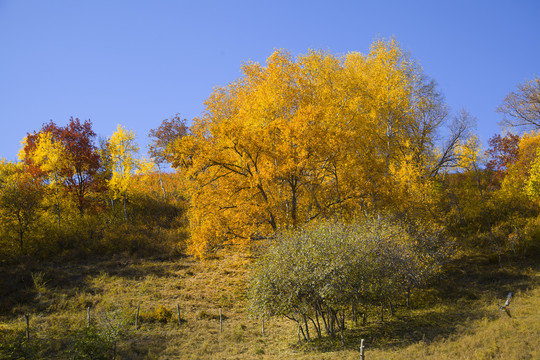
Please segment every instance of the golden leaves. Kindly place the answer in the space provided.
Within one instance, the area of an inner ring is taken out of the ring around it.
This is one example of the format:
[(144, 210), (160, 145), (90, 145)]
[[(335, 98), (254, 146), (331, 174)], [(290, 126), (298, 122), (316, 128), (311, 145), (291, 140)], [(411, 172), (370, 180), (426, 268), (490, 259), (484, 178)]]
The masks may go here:
[(108, 154), (110, 157), (111, 170), (112, 174), (108, 182), (109, 189), (111, 189), (115, 197), (126, 196), (131, 184), (133, 174), (142, 174), (150, 172), (153, 168), (153, 164), (149, 161), (137, 158), (137, 153), (139, 148), (135, 141), (135, 136), (134, 132), (123, 128), (120, 124), (117, 129), (111, 136), (108, 141)]
[(242, 66), (243, 78), (215, 91), (206, 102), (206, 112), (201, 118), (195, 119), (189, 135), (174, 143), (175, 166), (180, 167), (191, 183), (192, 252), (198, 253), (226, 239), (241, 243), (269, 234), (279, 228), (294, 227), (313, 219), (327, 217), (351, 218), (360, 210), (385, 208), (399, 201), (405, 204), (413, 189), (425, 194), (430, 185), (414, 188), (416, 183), (426, 184), (433, 147), (431, 143), (435, 129), (427, 129), (419, 136), (415, 105), (437, 94), (420, 92), (422, 75), (420, 70), (399, 47), (395, 41), (375, 43), (368, 55), (352, 53), (342, 57), (315, 51), (293, 58), (287, 51), (277, 50), (268, 59), (265, 67), (253, 62)]

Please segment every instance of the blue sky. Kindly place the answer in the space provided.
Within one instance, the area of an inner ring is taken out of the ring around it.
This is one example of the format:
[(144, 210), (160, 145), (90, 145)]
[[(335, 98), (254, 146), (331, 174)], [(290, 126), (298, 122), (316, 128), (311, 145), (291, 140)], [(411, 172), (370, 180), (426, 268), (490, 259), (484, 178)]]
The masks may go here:
[(484, 143), (501, 130), (498, 125), (502, 116), (494, 111), (506, 94), (515, 89), (517, 84), (540, 74), (540, 0), (486, 1), (342, 1), (338, 0), (326, 1), (122, 1), (0, 0), (0, 156), (15, 161), (23, 137), (51, 119), (60, 125), (65, 125), (71, 116), (92, 120), (95, 131), (103, 138), (110, 136), (119, 124), (135, 131), (143, 154), (148, 143), (148, 131), (159, 126), (162, 120), (178, 113), (188, 119), (200, 115), (213, 88), (225, 85), (239, 77), (241, 64), (250, 60), (263, 63), (276, 48), (284, 48), (295, 54), (304, 54), (310, 49), (321, 49), (337, 55), (353, 51), (366, 53), (374, 39), (394, 37), (423, 67), (425, 72), (436, 81), (454, 114), (463, 108), (478, 119), (477, 131)]

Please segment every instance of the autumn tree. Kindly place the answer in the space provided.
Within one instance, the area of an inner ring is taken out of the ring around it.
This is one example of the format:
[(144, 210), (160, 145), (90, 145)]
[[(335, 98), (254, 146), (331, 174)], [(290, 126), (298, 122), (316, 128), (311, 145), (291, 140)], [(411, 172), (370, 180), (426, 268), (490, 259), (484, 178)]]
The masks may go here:
[(52, 121), (43, 125), (40, 131), (27, 134), (20, 157), (29, 167), (30, 171), (37, 175), (54, 181), (55, 186), (63, 186), (75, 201), (77, 208), (81, 216), (89, 206), (88, 195), (99, 186), (96, 175), (101, 166), (99, 154), (94, 143), (96, 135), (92, 128), (91, 120), (87, 120), (82, 123), (79, 119), (71, 117), (68, 124), (64, 127), (59, 127)]
[(51, 196), (46, 197), (46, 202), (53, 201), (57, 218), (57, 222), (59, 229), (61, 226), (61, 218), (63, 199), (67, 194), (67, 190), (65, 185), (66, 179), (66, 174), (65, 170), (67, 165), (66, 149), (60, 141), (55, 141), (51, 132), (40, 132), (35, 139), (35, 148), (32, 154), (32, 165), (36, 166), (41, 171), (46, 183), (46, 188)]
[(540, 128), (540, 78), (537, 77), (532, 80), (519, 84), (516, 91), (513, 91), (506, 96), (502, 104), (497, 110), (506, 116), (503, 121), (503, 125), (520, 128), (520, 129), (529, 130), (533, 129), (536, 130)]
[(90, 119), (81, 124), (80, 120), (71, 118), (68, 124), (63, 130), (62, 142), (64, 142), (70, 163), (69, 170), (67, 176), (67, 182), (69, 191), (73, 193), (77, 202), (77, 207), (81, 215), (88, 206), (88, 195), (91, 190), (96, 189), (99, 185), (96, 175), (100, 167), (100, 158), (94, 143), (96, 135), (92, 129)]
[(181, 169), (191, 183), (190, 223), (192, 238), (191, 252), (202, 256), (229, 239), (241, 244), (263, 237), (281, 228), (293, 228), (316, 219), (335, 218), (346, 221), (359, 212), (376, 212), (390, 209), (403, 212), (420, 211), (429, 207), (434, 176), (449, 163), (460, 133), (442, 154), (436, 147), (438, 131), (447, 119), (447, 110), (433, 83), (422, 72), (420, 67), (394, 41), (374, 43), (369, 54), (351, 53), (343, 57), (313, 51), (296, 59), (284, 51), (277, 51), (268, 58), (265, 66), (250, 62), (242, 67), (243, 77), (225, 87), (217, 89), (206, 102), (206, 111), (202, 117), (194, 119), (188, 135), (176, 139), (167, 149), (174, 166)]
[(172, 118), (163, 120), (160, 126), (155, 129), (151, 129), (148, 136), (152, 139), (149, 149), (149, 154), (156, 162), (161, 164), (165, 162), (172, 163), (173, 159), (171, 148), (174, 142), (188, 134), (188, 128), (186, 124), (186, 120), (181, 118), (179, 113)]
[(526, 195), (526, 186), (527, 181), (530, 177), (530, 173), (531, 167), (537, 156), (537, 149), (540, 148), (540, 133), (532, 130), (531, 132), (525, 133), (520, 137), (517, 150), (517, 155), (513, 162), (508, 164), (506, 175), (502, 181), (501, 190), (502, 192), (506, 192), (508, 196), (517, 199)]
[[(475, 182), (477, 193), (477, 205), (480, 210), (488, 232), (491, 246), (493, 253), (497, 252), (496, 245), (492, 229), (492, 220), (487, 208), (488, 198), (487, 200), (488, 194), (486, 192), (482, 179), (482, 163), (484, 160), (482, 156), (481, 145), (477, 136), (472, 136), (467, 139), (467, 141), (460, 144), (458, 151), (460, 159), (458, 166), (468, 172), (473, 176)], [(500, 254), (499, 256), (499, 265), (500, 263)]]
[(164, 199), (166, 196), (166, 192), (163, 183), (163, 179), (161, 170), (161, 166), (164, 162), (171, 164), (173, 161), (172, 151), (171, 149), (175, 141), (187, 135), (188, 131), (188, 127), (186, 125), (186, 120), (181, 118), (179, 114), (178, 114), (171, 119), (165, 119), (157, 129), (150, 129), (149, 136), (152, 140), (149, 149), (149, 153), (154, 162), (157, 166), (160, 184)]
[(20, 255), (25, 254), (25, 236), (31, 226), (35, 221), (38, 215), (38, 211), (42, 195), (40, 184), (31, 174), (23, 163), (13, 163), (2, 160), (0, 163), (0, 210), (10, 223), (16, 229), (18, 246)]
[(122, 198), (124, 217), (126, 224), (128, 220), (127, 209), (128, 190), (129, 192), (133, 175), (139, 171), (146, 171), (149, 165), (137, 157), (139, 148), (135, 140), (135, 135), (133, 131), (127, 130), (120, 125), (118, 125), (117, 129), (108, 140), (108, 155), (110, 158), (110, 164), (112, 173), (111, 177), (108, 181), (109, 188), (113, 193), (114, 198)]
[(510, 166), (516, 162), (518, 158), (520, 136), (510, 133), (503, 137), (499, 134), (497, 134), (488, 140), (489, 147), (486, 151), (486, 155), (490, 158), (486, 165), (487, 169), (494, 172), (496, 178), (500, 183)]
[(538, 144), (538, 135), (531, 131), (521, 137), (511, 134), (494, 136), (488, 142), (490, 146), (482, 157), (478, 140), (473, 137), (467, 142), (461, 144), (458, 152), (461, 158), (459, 173), (448, 174), (447, 203), (453, 203), (445, 212), (448, 218), (454, 218), (454, 224), (448, 224), (449, 231), (463, 241), (471, 240), (470, 245), (477, 247), (489, 247), (493, 253), (501, 254), (504, 250), (514, 250), (523, 245), (526, 224), (537, 215), (537, 209), (527, 196), (527, 188)]

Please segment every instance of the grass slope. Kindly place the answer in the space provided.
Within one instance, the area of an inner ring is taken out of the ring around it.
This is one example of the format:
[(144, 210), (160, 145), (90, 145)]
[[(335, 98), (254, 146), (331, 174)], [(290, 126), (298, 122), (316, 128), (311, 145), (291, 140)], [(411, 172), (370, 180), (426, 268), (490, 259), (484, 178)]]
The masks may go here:
[[(223, 258), (202, 262), (187, 258), (171, 260), (117, 258), (72, 264), (29, 264), (0, 268), (0, 358), (32, 358), (41, 359), (86, 358), (108, 339), (116, 339), (116, 359), (359, 359), (358, 347), (362, 338), (366, 341), (366, 359), (540, 359), (540, 273), (537, 265), (516, 259), (506, 262), (502, 269), (483, 257), (462, 258), (449, 266), (444, 276), (429, 289), (413, 293), (413, 309), (409, 310), (402, 304), (397, 304), (393, 317), (386, 311), (385, 321), (381, 323), (377, 308), (369, 309), (367, 325), (348, 323), (344, 349), (338, 339), (323, 338), (299, 344), (294, 323), (281, 319), (271, 319), (265, 323), (265, 336), (262, 335), (261, 321), (249, 317), (245, 310), (244, 290), (250, 261), (238, 254), (229, 254)], [(511, 317), (497, 309), (497, 300), (503, 302), (508, 291), (515, 291), (510, 308)], [(26, 342), (24, 314), (30, 314), (30, 340)], [(97, 332), (91, 334), (86, 328), (88, 306), (92, 323)], [(138, 302), (140, 306), (140, 327), (135, 329), (135, 315)], [(111, 347), (100, 350), (103, 358), (113, 358)], [(176, 310), (178, 304), (183, 324), (178, 326)], [(223, 312), (223, 332), (219, 326), (219, 308)]]

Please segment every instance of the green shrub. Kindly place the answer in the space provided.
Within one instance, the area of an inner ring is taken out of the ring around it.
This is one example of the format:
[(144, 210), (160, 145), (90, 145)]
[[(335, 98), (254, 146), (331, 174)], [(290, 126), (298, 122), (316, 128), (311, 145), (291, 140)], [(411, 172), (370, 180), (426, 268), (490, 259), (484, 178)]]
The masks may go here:
[(85, 327), (76, 331), (72, 335), (72, 345), (66, 352), (70, 359), (76, 360), (74, 359), (105, 360), (110, 359), (113, 349), (113, 342), (108, 338), (107, 334), (96, 326), (91, 326), (89, 327)]
[(448, 256), (447, 247), (439, 234), (427, 230), (417, 223), (405, 226), (386, 218), (373, 218), (348, 225), (328, 222), (295, 231), (286, 231), (278, 234), (274, 242), (259, 260), (253, 271), (248, 296), (250, 310), (254, 316), (283, 316), (298, 322), (299, 328), (307, 324), (308, 319), (323, 318), (329, 326), (325, 328), (332, 337), (336, 326), (342, 331), (345, 310), (357, 305), (378, 305), (382, 302), (393, 301), (411, 288), (422, 286), (440, 269), (441, 261)]

